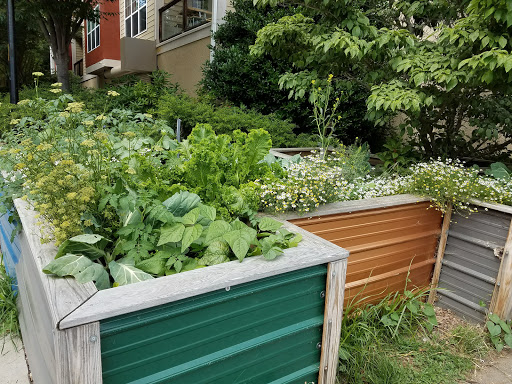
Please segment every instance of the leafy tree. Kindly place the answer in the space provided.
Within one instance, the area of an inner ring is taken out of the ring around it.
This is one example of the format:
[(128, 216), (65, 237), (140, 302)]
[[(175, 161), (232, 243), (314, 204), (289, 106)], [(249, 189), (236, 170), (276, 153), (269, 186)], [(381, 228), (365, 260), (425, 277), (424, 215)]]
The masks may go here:
[[(49, 62), (48, 47), (38, 28), (34, 23), (29, 13), (25, 12), (23, 8), (17, 9), (15, 13), (16, 51), (18, 80), (20, 85), (27, 85), (33, 83), (32, 72), (38, 71), (43, 67), (49, 67)], [(8, 47), (7, 22), (7, 0), (0, 0), (0, 30), (4, 32), (0, 34), (0, 78), (9, 78)]]
[[(512, 15), (512, 3), (502, 0), (417, 1), (309, 0), (303, 4), (303, 12), (282, 18), (259, 31), (256, 43), (250, 50), (254, 55), (270, 54), (274, 57), (290, 60), (295, 70), (281, 75), (280, 84), (289, 89), (297, 98), (307, 94), (311, 81), (319, 77), (326, 78), (328, 73), (333, 73), (337, 82), (357, 83), (370, 89), (367, 118), (379, 124), (385, 124), (391, 118), (405, 112), (405, 121), (402, 126), (428, 156), (446, 155), (450, 156), (474, 154), (477, 150), (483, 156), (489, 156), (505, 150), (511, 139), (510, 98), (510, 26)], [(277, 0), (257, 0), (261, 4), (276, 4)]]
[[(34, 16), (42, 32), (52, 49), (53, 54), (57, 67), (57, 80), (63, 84), (62, 88), (68, 92), (70, 89), (70, 85), (68, 69), (69, 63), (69, 46), (72, 40), (77, 34), (84, 20), (88, 20), (97, 19), (102, 16), (108, 16), (107, 12), (99, 15), (94, 11), (94, 7), (98, 4), (97, 0), (28, 0), (21, 3), (18, 8), (22, 8)], [(111, 2), (116, 0), (100, 0), (104, 2)]]
[(508, 147), (512, 142), (512, 2), (502, 0), (471, 0), (466, 7), (466, 14), (451, 26), (443, 26), (436, 31), (437, 39), (419, 41), (410, 49), (397, 53), (390, 61), (395, 76), (392, 80), (375, 86), (368, 101), (369, 116), (379, 122), (388, 111), (406, 113), (405, 123), (401, 126), (429, 156), (463, 156), (493, 158), (510, 154)]
[(249, 52), (249, 46), (254, 43), (257, 31), (267, 24), (279, 20), (282, 16), (294, 14), (295, 8), (283, 6), (274, 8), (267, 6), (259, 9), (254, 6), (251, 0), (234, 0), (233, 5), (235, 12), (228, 12), (225, 18), (225, 22), (220, 26), (214, 36), (216, 44), (212, 47), (214, 54), (214, 61), (206, 63), (202, 82), (203, 90), (210, 93), (218, 99), (255, 109), (264, 114), (276, 113), (283, 119), (293, 119), (294, 123), (303, 122), (309, 118), (309, 105), (303, 100), (296, 101), (288, 99), (288, 91), (279, 89), (279, 74), (289, 69), (290, 65), (286, 60), (275, 60), (269, 55), (251, 56)]
[[(293, 15), (303, 9), (299, 3), (280, 4), (273, 8), (268, 4), (259, 8), (254, 6), (252, 0), (236, 0), (232, 3), (236, 12), (229, 12), (225, 18), (225, 23), (221, 25), (215, 35), (214, 60), (206, 65), (204, 69), (203, 90), (209, 92), (219, 99), (233, 103), (241, 104), (265, 114), (274, 113), (283, 119), (291, 119), (299, 128), (301, 132), (315, 132), (312, 116), (312, 105), (304, 98), (289, 98), (289, 90), (280, 88), (279, 82), (280, 74), (293, 70), (293, 64), (285, 57), (276, 57), (266, 53), (257, 56), (250, 55), (249, 48), (255, 42), (257, 31), (266, 25), (278, 21), (281, 17)], [(362, 87), (358, 84), (348, 83), (344, 84), (338, 83), (339, 92), (344, 91), (339, 110), (343, 118), (344, 130), (337, 136), (345, 142), (353, 142), (356, 136), (366, 141), (372, 140), (372, 134), (376, 131), (370, 123), (362, 119), (366, 110), (365, 101), (369, 94), (369, 87)], [(379, 126), (378, 131), (383, 131)]]

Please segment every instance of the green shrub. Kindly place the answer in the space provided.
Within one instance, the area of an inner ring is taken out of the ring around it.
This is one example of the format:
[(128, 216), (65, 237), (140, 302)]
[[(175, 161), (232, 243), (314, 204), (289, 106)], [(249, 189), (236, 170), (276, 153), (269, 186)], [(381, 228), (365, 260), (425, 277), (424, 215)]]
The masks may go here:
[(178, 118), (182, 120), (182, 128), (184, 132), (184, 136), (192, 130), (196, 125), (205, 123), (211, 125), (217, 134), (229, 134), (238, 129), (247, 132), (256, 129), (263, 129), (270, 133), (273, 147), (291, 147), (305, 145), (311, 145), (315, 141), (309, 140), (298, 141), (304, 137), (298, 139), (293, 133), (294, 125), (286, 121), (282, 121), (274, 115), (263, 115), (257, 112), (236, 107), (224, 106), (213, 106), (212, 104), (200, 101), (184, 95), (177, 95), (167, 94), (162, 97), (158, 110), (158, 115), (162, 118), (168, 121), (169, 125), (174, 127)]

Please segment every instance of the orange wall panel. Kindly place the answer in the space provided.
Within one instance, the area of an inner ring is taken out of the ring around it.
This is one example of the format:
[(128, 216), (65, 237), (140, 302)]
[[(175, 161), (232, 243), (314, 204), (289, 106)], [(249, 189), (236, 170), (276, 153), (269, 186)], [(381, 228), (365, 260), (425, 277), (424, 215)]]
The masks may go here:
[[(117, 0), (113, 2), (107, 1), (100, 2), (100, 11), (102, 14), (100, 21), (100, 45), (90, 52), (88, 52), (87, 41), (87, 22), (85, 22), (84, 32), (84, 37), (86, 57), (86, 62), (88, 67), (104, 59), (120, 60), (120, 30), (119, 7), (119, 1)], [(106, 13), (111, 13), (111, 15), (106, 15)]]
[(430, 202), (412, 204), (315, 217), (314, 218), (289, 220), (294, 224), (331, 242), (346, 249), (350, 252), (347, 271), (345, 297), (345, 305), (351, 301), (366, 298), (363, 302), (376, 302), (389, 293), (404, 290), (407, 282), (408, 289), (427, 287), (430, 283), (438, 240), (441, 228), (442, 216), (440, 212), (429, 208)]

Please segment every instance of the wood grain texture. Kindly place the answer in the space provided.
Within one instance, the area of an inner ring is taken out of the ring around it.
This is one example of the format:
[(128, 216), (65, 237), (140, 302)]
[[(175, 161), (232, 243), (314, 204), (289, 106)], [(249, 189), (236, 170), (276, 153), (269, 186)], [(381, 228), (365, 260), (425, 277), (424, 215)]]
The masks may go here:
[(436, 290), (438, 286), (442, 265), (443, 260), (447, 242), (448, 234), (452, 216), (453, 207), (450, 202), (447, 207), (446, 211), (444, 215), (438, 247), (436, 255), (436, 261), (432, 278), (428, 300), (428, 303), (433, 304), (436, 298)]
[(56, 383), (54, 365), (54, 353), (48, 353), (48, 349), (53, 347), (53, 340), (48, 344), (44, 345), (44, 339), (40, 340), (35, 321), (39, 318), (35, 316), (29, 305), (28, 299), (26, 294), (27, 290), (24, 279), (20, 278), (19, 274), (23, 265), (19, 263), (16, 267), (18, 286), (18, 298), (17, 303), (19, 314), (20, 327), (23, 337), (23, 343), (32, 374), (37, 380), (37, 384), (51, 384)]
[(511, 222), (506, 243), (503, 250), (503, 257), (497, 281), (500, 283), (499, 291), (494, 306), (494, 312), (503, 319), (512, 320), (512, 222)]
[(39, 289), (42, 290), (44, 299), (49, 310), (53, 325), (56, 327), (60, 320), (73, 311), (97, 292), (96, 286), (92, 283), (83, 284), (79, 283), (72, 278), (59, 278), (47, 275), (42, 272), (43, 267), (53, 260), (57, 252), (57, 248), (51, 243), (45, 244), (41, 244), (41, 229), (36, 223), (35, 212), (28, 203), (20, 199), (16, 199), (14, 203), (20, 217), (23, 228), (24, 245), (20, 262), (25, 264), (25, 258), (33, 259), (33, 263), (27, 260), (28, 264), (32, 265), (30, 278), (35, 279), (40, 286)]
[[(84, 353), (80, 354), (80, 345), (87, 346), (82, 340), (72, 338), (80, 335), (79, 330), (74, 330), (64, 337), (63, 332), (57, 330), (59, 321), (82, 304), (86, 300), (97, 292), (93, 283), (85, 284), (80, 284), (72, 278), (56, 278), (43, 273), (42, 268), (54, 258), (58, 248), (51, 244), (41, 244), (41, 228), (36, 224), (35, 213), (25, 201), (18, 199), (15, 203), (24, 230), (19, 235), (21, 254), (16, 270), (20, 296), (19, 309), (22, 326), (22, 332), (29, 363), (36, 384), (57, 384), (72, 383), (70, 378), (81, 377), (73, 383), (101, 383), (93, 373), (84, 370), (84, 364), (98, 364), (98, 360), (93, 353), (87, 350), (87, 361)], [(85, 381), (85, 377), (91, 376), (96, 381)]]
[(275, 216), (278, 220), (285, 220), (302, 219), (340, 213), (348, 213), (371, 209), (391, 207), (398, 205), (402, 205), (430, 201), (428, 198), (407, 194), (402, 194), (400, 195), (388, 196), (369, 199), (339, 202), (327, 204), (324, 205), (312, 212), (301, 214), (294, 212), (285, 213)]
[(346, 259), (329, 263), (328, 267), (326, 287), (326, 295), (324, 316), (324, 320), (320, 366), (318, 384), (334, 384), (336, 380), (339, 357), (339, 348), (341, 333), (341, 325), (343, 313), (343, 308), (345, 281), (347, 263)]
[(57, 384), (102, 384), (101, 344), (100, 337), (100, 326), (98, 321), (93, 323), (61, 331), (57, 330), (55, 333), (56, 355)]
[(248, 258), (241, 262), (235, 261), (194, 270), (143, 282), (100, 291), (76, 310), (61, 321), (59, 325), (59, 329), (64, 329), (168, 303), (260, 279), (309, 267), (347, 258), (348, 252), (289, 223), (285, 223), (285, 227), (303, 235), (303, 240), (298, 247), (286, 249), (283, 255), (272, 261), (265, 260), (260, 256)]

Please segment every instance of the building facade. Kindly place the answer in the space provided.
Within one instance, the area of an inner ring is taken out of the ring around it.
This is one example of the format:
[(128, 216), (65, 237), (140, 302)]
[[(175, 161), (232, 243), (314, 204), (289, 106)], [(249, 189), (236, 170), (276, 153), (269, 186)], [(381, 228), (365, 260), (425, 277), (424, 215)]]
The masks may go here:
[(70, 48), (71, 64), (69, 68), (81, 77), (83, 85), (87, 87), (100, 87), (111, 79), (128, 74), (137, 74), (143, 78), (156, 69), (164, 70), (172, 75), (172, 81), (177, 82), (188, 94), (194, 94), (198, 83), (202, 76), (202, 65), (211, 58), (210, 45), (215, 45), (212, 36), (230, 7), (229, 0), (118, 0), (114, 2), (99, 2), (97, 9), (101, 16), (99, 22), (85, 21), (81, 41), (75, 40)]

